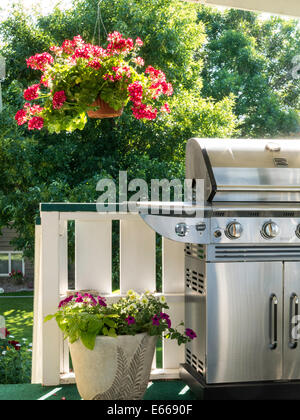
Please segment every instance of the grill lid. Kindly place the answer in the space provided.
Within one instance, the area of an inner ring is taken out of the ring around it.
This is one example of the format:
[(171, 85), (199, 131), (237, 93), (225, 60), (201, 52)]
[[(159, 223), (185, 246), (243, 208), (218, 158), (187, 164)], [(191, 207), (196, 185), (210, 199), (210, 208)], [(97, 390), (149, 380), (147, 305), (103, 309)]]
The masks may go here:
[(204, 179), (204, 196), (207, 201), (235, 201), (246, 202), (259, 201), (300, 202), (300, 140), (276, 140), (272, 141), (264, 140), (210, 139), (201, 139), (193, 138), (188, 141), (186, 156), (186, 179)]

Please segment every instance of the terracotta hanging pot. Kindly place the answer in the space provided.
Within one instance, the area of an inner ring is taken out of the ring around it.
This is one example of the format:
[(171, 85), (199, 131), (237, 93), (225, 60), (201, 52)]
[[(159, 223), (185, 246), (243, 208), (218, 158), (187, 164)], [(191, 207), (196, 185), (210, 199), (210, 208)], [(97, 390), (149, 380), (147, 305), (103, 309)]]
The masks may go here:
[(95, 102), (90, 105), (94, 107), (99, 107), (98, 109), (94, 110), (88, 111), (88, 116), (91, 118), (96, 118), (100, 119), (107, 118), (120, 117), (123, 112), (123, 108), (119, 109), (121, 110), (116, 110), (111, 107), (99, 97), (98, 97)]

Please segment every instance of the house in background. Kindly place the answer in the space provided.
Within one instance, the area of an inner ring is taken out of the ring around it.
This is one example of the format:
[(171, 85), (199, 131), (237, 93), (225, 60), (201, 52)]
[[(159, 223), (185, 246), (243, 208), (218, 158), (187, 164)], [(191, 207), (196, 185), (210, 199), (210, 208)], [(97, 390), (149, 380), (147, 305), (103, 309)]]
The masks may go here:
[(14, 282), (10, 279), (9, 274), (13, 271), (21, 271), (26, 278), (27, 282), (33, 284), (34, 274), (34, 267), (32, 262), (25, 258), (24, 259), (22, 251), (16, 251), (11, 244), (11, 241), (16, 237), (16, 233), (13, 229), (3, 228), (2, 231), (2, 235), (0, 235), (0, 287), (4, 287), (5, 290), (5, 285), (9, 285)]

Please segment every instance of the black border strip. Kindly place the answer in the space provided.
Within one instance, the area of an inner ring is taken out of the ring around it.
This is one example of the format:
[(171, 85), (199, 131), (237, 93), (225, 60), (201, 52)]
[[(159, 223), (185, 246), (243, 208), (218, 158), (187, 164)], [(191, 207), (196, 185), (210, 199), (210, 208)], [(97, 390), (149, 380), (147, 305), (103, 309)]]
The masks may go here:
[(213, 199), (217, 191), (217, 185), (215, 177), (213, 171), (209, 156), (205, 147), (201, 149), (202, 151), (203, 157), (206, 165), (209, 177), (211, 183), (211, 187), (212, 189), (208, 198), (207, 199), (208, 203), (209, 202), (213, 201)]

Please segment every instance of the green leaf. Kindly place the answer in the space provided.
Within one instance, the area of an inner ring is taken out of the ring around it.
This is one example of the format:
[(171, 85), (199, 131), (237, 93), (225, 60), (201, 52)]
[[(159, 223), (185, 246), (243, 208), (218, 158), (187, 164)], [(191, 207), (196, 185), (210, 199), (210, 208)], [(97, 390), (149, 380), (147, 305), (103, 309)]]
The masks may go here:
[(95, 346), (96, 336), (95, 334), (87, 333), (81, 333), (80, 338), (84, 346), (90, 350), (93, 350)]
[(44, 318), (44, 323), (48, 322), (55, 318), (57, 316), (55, 315), (49, 315)]

